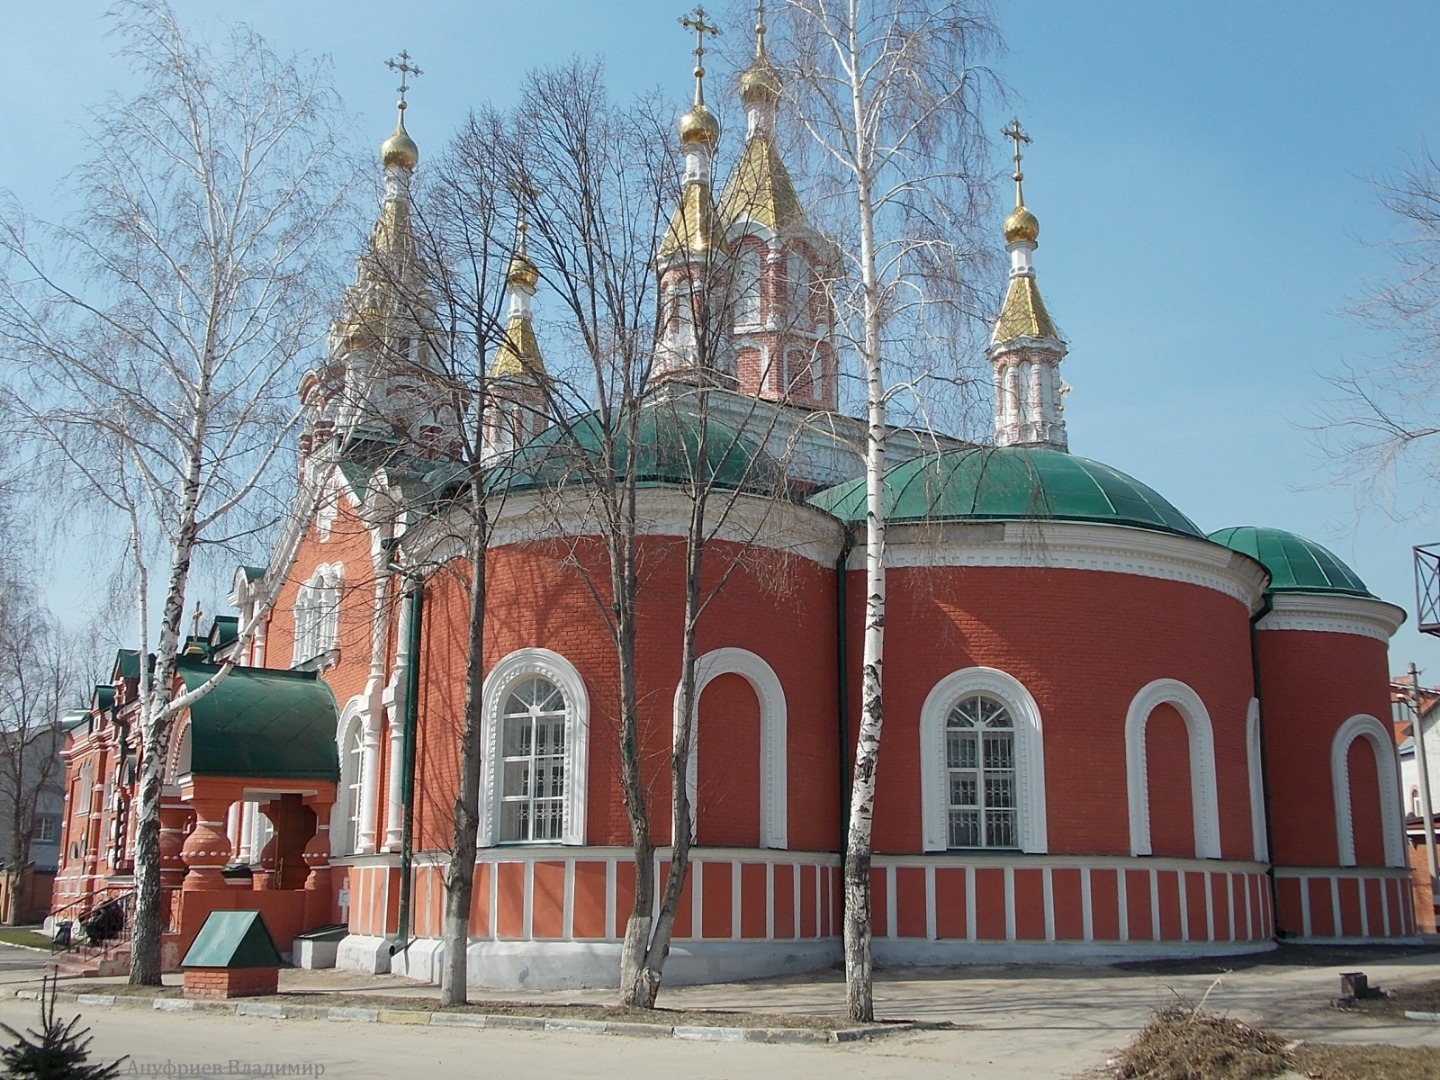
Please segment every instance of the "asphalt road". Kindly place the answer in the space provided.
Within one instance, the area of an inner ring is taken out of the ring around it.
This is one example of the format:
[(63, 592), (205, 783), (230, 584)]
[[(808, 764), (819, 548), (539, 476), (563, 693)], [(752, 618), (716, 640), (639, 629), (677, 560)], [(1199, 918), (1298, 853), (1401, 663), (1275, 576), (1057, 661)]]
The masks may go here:
[[(842, 1046), (726, 1044), (604, 1035), (418, 1027), (345, 1021), (277, 1020), (208, 1013), (178, 1014), (139, 1008), (78, 1007), (94, 1037), (92, 1061), (131, 1055), (120, 1076), (394, 1077), (588, 1077), (671, 1075), (689, 1078), (783, 1076), (787, 1080), (834, 1080), (835, 1076), (993, 1080), (1089, 1075), (1146, 1023), (1154, 1008), (1182, 996), (1215, 1012), (1275, 1028), (1293, 1038), (1321, 1041), (1440, 1046), (1440, 1025), (1338, 1012), (1330, 1006), (1340, 970), (1367, 970), (1374, 985), (1392, 986), (1440, 979), (1440, 952), (1433, 950), (1291, 950), (1270, 958), (1129, 967), (983, 967), (944, 969), (899, 969), (877, 977), (877, 1006), (885, 1016), (952, 1021), (962, 1029), (907, 1034)], [(843, 990), (833, 972), (743, 985), (673, 988), (664, 997), (669, 1006), (834, 1013)], [(414, 994), (416, 985), (382, 977), (287, 971), (291, 987), (354, 993), (360, 986)], [(36, 982), (47, 956), (0, 946), (0, 983)], [(0, 997), (0, 1021), (19, 1028), (35, 1026), (37, 1003)], [(78, 1006), (61, 1002), (61, 1015), (73, 1015)], [(70, 983), (66, 989), (107, 990)]]

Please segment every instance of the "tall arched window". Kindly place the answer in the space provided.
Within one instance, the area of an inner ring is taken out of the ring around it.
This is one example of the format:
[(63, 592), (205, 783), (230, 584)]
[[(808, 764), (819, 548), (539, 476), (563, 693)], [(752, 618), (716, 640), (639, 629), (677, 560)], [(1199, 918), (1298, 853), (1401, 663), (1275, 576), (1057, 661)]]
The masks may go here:
[(294, 636), (292, 665), (300, 665), (338, 646), (342, 564), (318, 566), (307, 582), (299, 587), (294, 605)]
[(565, 781), (565, 731), (567, 711), (562, 691), (550, 680), (537, 676), (523, 680), (510, 690), (503, 708), (501, 817), (499, 840), (503, 842), (559, 840), (562, 834)]
[(996, 669), (977, 667), (955, 671), (935, 684), (922, 707), (920, 718), (921, 801), (924, 851), (990, 848), (1042, 853), (1048, 850), (1043, 736), (1039, 709), (1033, 697), (1017, 679)]
[(364, 780), (364, 736), (361, 722), (357, 719), (350, 727), (345, 743), (342, 764), (342, 775), (344, 779), (345, 809), (346, 814), (341, 853), (348, 854), (358, 851), (361, 825), (362, 795)]
[(948, 779), (947, 822), (948, 848), (1016, 848), (1016, 795), (1014, 721), (1003, 703), (984, 694), (970, 694), (960, 699), (950, 711), (946, 727), (946, 763)]
[(576, 669), (558, 654), (542, 649), (522, 649), (504, 658), (491, 670), (484, 687), (486, 766), (479, 838), (482, 845), (525, 842), (583, 844), (585, 836), (584, 812), (588, 777), (588, 699), (584, 683)]
[(735, 298), (733, 322), (737, 325), (752, 325), (761, 322), (761, 249), (756, 243), (746, 243), (741, 248), (736, 260), (734, 287)]

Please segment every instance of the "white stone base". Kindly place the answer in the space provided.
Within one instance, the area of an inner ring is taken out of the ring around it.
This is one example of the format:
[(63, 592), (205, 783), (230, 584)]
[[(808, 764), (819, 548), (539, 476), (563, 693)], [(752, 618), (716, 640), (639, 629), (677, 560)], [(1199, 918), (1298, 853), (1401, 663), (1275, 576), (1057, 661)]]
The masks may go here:
[(334, 966), (339, 969), (374, 974), (388, 973), (391, 969), (390, 945), (392, 939), (379, 937), (352, 934), (341, 940), (338, 944)]
[(337, 966), (337, 957), (340, 941), (322, 941), (295, 939), (292, 944), (292, 955), (295, 966), (305, 969), (314, 969), (333, 968)]
[[(516, 990), (615, 988), (618, 983), (620, 942), (507, 941), (472, 940), (467, 951), (467, 983), (477, 988)], [(839, 939), (823, 941), (747, 942), (686, 942), (673, 945), (664, 970), (664, 982), (670, 986), (741, 981), (749, 979), (822, 970), (842, 960)], [(438, 984), (445, 950), (438, 938), (420, 938), (390, 960), (389, 972)]]

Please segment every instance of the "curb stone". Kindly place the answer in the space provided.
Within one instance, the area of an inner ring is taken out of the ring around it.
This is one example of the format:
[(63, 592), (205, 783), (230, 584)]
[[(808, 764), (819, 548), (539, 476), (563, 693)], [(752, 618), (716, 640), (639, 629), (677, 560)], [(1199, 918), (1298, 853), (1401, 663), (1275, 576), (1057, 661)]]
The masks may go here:
[[(928, 1025), (915, 1022), (897, 1022), (871, 1028), (754, 1028), (651, 1024), (642, 1022), (495, 1014), (292, 1004), (288, 1002), (230, 1001), (66, 992), (57, 994), (57, 1001), (100, 1007), (145, 1008), (168, 1012), (205, 1012), (274, 1019), (349, 1021), (354, 1022), (561, 1032), (735, 1043), (746, 1042), (773, 1044), (843, 1044), (923, 1029)], [(19, 1000), (39, 1000), (39, 991), (18, 988), (10, 995)], [(1440, 1013), (1406, 1013), (1410, 1019), (1440, 1021)]]
[(1440, 1022), (1440, 1012), (1412, 1010), (1406, 1010), (1404, 1014), (1407, 1019), (1418, 1021), (1435, 1023)]

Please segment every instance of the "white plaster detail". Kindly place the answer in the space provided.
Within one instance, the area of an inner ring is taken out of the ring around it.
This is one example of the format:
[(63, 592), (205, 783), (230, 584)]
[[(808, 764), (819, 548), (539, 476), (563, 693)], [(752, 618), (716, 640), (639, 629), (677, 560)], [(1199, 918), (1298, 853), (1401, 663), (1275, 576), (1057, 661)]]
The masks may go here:
[(1132, 855), (1151, 855), (1151, 844), (1145, 730), (1150, 715), (1161, 703), (1174, 706), (1184, 721), (1188, 736), (1195, 853), (1197, 858), (1220, 858), (1218, 803), (1213, 731), (1208, 712), (1198, 694), (1185, 683), (1171, 679), (1156, 679), (1144, 687), (1134, 696), (1127, 712), (1125, 731), (1127, 787)]
[(1351, 634), (1387, 643), (1406, 618), (1405, 610), (1381, 600), (1334, 594), (1280, 594), (1273, 595), (1273, 608), (1256, 626), (1261, 631), (1287, 630)]
[[(340, 769), (340, 778), (331, 812), (329, 833), (331, 855), (345, 855), (362, 852), (367, 827), (366, 806), (367, 801), (373, 805), (373, 778), (365, 774), (370, 749), (364, 738), (365, 700), (362, 695), (350, 698), (337, 723), (335, 738)], [(362, 753), (358, 808), (351, 805), (350, 787), (357, 779), (352, 773), (352, 756), (349, 749), (357, 728), (362, 732)], [(347, 828), (350, 817), (358, 810), (359, 814), (357, 823), (355, 851), (346, 850)], [(369, 827), (371, 850), (373, 850), (373, 822)]]
[(1343, 868), (1358, 865), (1354, 845), (1353, 814), (1350, 797), (1349, 748), (1358, 737), (1369, 742), (1375, 760), (1380, 799), (1381, 821), (1386, 867), (1402, 868), (1406, 866), (1398, 767), (1393, 738), (1385, 725), (1373, 716), (1359, 714), (1350, 718), (1338, 729), (1332, 742), (1331, 765), (1337, 835), (1338, 861)]
[[(1125, 574), (1191, 584), (1222, 593), (1245, 604), (1252, 613), (1258, 611), (1268, 580), (1260, 564), (1206, 540), (1124, 526), (1033, 519), (990, 523), (891, 523), (887, 528), (887, 558), (889, 567), (987, 566), (1087, 570)], [(863, 549), (852, 557), (852, 569), (863, 569)]]
[(502, 709), (511, 687), (521, 679), (537, 675), (549, 680), (560, 689), (566, 704), (565, 742), (566, 758), (565, 791), (561, 844), (580, 845), (585, 843), (585, 811), (588, 786), (588, 696), (583, 679), (577, 669), (561, 655), (547, 649), (527, 648), (513, 652), (495, 664), (485, 681), (483, 689), (483, 734), (484, 759), (480, 813), (480, 845), (488, 848), (498, 843), (499, 809), (502, 792), (499, 775), (502, 758), (500, 748)]
[(1266, 862), (1269, 858), (1265, 808), (1265, 797), (1261, 743), (1261, 728), (1260, 705), (1258, 699), (1252, 698), (1247, 709), (1246, 728), (1246, 745), (1248, 786), (1251, 814), (1253, 858), (1258, 862)]
[(945, 851), (948, 846), (948, 786), (945, 747), (946, 721), (956, 702), (967, 694), (984, 693), (1001, 701), (1009, 711), (1015, 726), (1015, 758), (1018, 849), (1027, 853), (1045, 853), (1048, 849), (1043, 733), (1039, 706), (1023, 684), (1003, 671), (985, 667), (973, 667), (950, 673), (935, 684), (921, 708), (919, 727), (921, 768), (922, 841), (925, 852)]
[[(788, 847), (788, 727), (786, 702), (782, 684), (771, 666), (757, 654), (741, 648), (725, 647), (708, 652), (696, 660), (695, 683), (696, 712), (704, 690), (714, 678), (724, 674), (737, 674), (745, 679), (756, 694), (760, 707), (760, 847), (781, 849)], [(690, 801), (692, 841), (696, 824), (698, 789), (698, 715), (691, 715), (691, 753), (687, 766), (686, 786)]]

